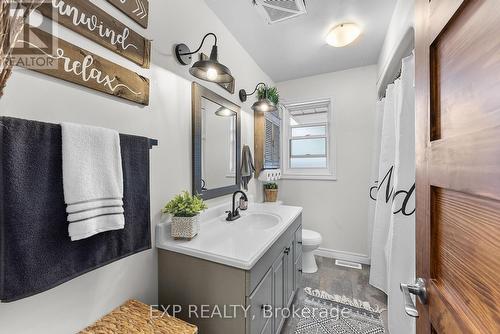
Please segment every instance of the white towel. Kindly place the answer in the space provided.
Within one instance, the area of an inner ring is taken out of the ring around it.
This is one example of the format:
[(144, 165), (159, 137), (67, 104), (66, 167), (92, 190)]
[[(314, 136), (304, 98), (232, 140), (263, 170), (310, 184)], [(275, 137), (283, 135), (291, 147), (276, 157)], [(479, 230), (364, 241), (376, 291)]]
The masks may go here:
[(67, 208), (69, 226), (68, 230), (72, 241), (81, 240), (102, 232), (124, 228), (123, 199), (123, 177), (119, 134), (113, 130), (68, 123), (62, 123), (62, 132), (63, 185), (65, 201)]

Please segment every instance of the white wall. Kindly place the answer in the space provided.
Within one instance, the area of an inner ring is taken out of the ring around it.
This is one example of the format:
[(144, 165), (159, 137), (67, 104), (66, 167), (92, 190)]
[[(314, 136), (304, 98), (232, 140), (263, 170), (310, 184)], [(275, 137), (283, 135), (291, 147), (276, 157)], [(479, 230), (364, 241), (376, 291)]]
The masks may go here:
[(323, 237), (322, 254), (366, 262), (368, 251), (367, 239), (368, 225), (367, 217), (368, 207), (368, 190), (373, 146), (372, 142), (374, 129), (376, 100), (376, 88), (377, 66), (369, 66), (277, 83), (283, 100), (306, 100), (322, 98), (333, 98), (334, 125), (332, 130), (335, 134), (337, 177), (337, 181), (313, 180), (280, 180), (280, 197), (286, 204), (303, 206), (303, 227), (321, 232)]
[[(16, 70), (8, 84), (4, 96), (0, 101), (0, 115), (9, 116), (52, 122), (68, 121), (112, 128), (124, 133), (142, 135), (159, 140), (159, 146), (151, 151), (151, 207), (153, 228), (160, 220), (160, 209), (173, 195), (185, 189), (191, 190), (191, 79), (187, 67), (178, 66), (172, 55), (173, 43), (183, 42), (196, 49), (204, 34), (212, 31), (218, 35), (220, 60), (231, 69), (236, 79), (237, 91), (241, 88), (251, 89), (260, 81), (270, 82), (269, 78), (255, 63), (202, 0), (150, 0), (151, 12), (149, 31), (143, 30), (104, 0), (93, 0), (97, 5), (153, 40), (152, 70), (144, 70), (107, 50), (61, 27), (59, 34), (62, 38), (143, 74), (151, 79), (151, 101), (149, 107), (141, 107), (135, 104), (39, 74), (32, 72)], [(124, 259), (89, 273), (42, 294), (9, 304), (0, 304), (0, 333), (75, 333), (132, 297), (151, 304), (157, 303), (157, 252), (153, 249)], [(242, 142), (253, 146), (253, 115), (250, 111), (251, 98), (244, 108)], [(203, 84), (237, 104), (237, 95), (230, 95), (214, 84)], [(211, 45), (207, 45), (204, 51), (208, 54)]]

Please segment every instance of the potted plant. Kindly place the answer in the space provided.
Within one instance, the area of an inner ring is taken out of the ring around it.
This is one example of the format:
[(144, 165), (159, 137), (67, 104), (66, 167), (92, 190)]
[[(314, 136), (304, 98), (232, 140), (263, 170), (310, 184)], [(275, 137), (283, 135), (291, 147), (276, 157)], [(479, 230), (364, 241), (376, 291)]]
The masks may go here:
[(277, 106), (278, 105), (280, 100), (280, 96), (277, 88), (275, 87), (270, 87), (262, 86), (257, 90), (257, 95), (258, 99), (262, 99), (266, 98), (268, 99)]
[(171, 232), (171, 236), (177, 239), (191, 239), (198, 234), (199, 230), (200, 213), (207, 208), (207, 207), (203, 200), (198, 195), (190, 195), (187, 190), (176, 196), (166, 204), (162, 211), (164, 213), (172, 214)]
[(268, 183), (264, 184), (265, 197), (265, 201), (268, 202), (275, 202), (277, 201), (278, 191), (278, 187), (277, 183), (273, 183)]

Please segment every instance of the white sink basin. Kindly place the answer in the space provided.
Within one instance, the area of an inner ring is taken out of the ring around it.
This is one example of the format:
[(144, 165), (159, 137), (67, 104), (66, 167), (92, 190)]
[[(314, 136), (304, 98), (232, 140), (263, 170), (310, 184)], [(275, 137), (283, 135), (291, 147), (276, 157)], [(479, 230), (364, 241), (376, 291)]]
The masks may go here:
[(281, 219), (279, 216), (268, 213), (250, 213), (245, 215), (238, 219), (239, 221), (239, 225), (244, 225), (244, 227), (253, 230), (267, 230), (272, 228), (276, 226), (281, 223)]
[(174, 240), (171, 236), (170, 223), (166, 222), (156, 225), (156, 231), (157, 247), (165, 250), (172, 251), (218, 263), (246, 270), (250, 270), (260, 258), (295, 220), (302, 213), (302, 208), (289, 206), (265, 204), (261, 203), (250, 203), (248, 211), (240, 211), (241, 218), (231, 222), (226, 221), (228, 204), (226, 203), (208, 209), (201, 214), (200, 221), (200, 230), (198, 235), (190, 241), (184, 240)]

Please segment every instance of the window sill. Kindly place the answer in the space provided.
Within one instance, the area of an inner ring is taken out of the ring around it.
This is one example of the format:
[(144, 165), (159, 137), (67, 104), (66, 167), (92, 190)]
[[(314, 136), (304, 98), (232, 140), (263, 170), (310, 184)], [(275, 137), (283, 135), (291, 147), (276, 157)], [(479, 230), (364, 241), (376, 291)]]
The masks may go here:
[(281, 176), (281, 179), (298, 180), (314, 180), (333, 181), (337, 181), (337, 177), (334, 175), (328, 174), (330, 175), (326, 175), (296, 174), (285, 174)]

